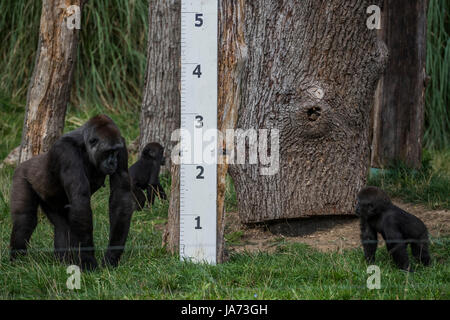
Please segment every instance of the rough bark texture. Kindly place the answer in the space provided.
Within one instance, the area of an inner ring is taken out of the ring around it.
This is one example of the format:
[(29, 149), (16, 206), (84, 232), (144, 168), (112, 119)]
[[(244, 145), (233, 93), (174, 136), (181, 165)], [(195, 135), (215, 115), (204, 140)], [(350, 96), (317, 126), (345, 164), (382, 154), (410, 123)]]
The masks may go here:
[(82, 0), (43, 0), (42, 12), (40, 22), (39, 41), (33, 73), (28, 91), (19, 162), (23, 162), (35, 155), (47, 151), (63, 131), (67, 104), (69, 100), (72, 76), (76, 59), (76, 54), (79, 36), (79, 30), (75, 28), (68, 28), (66, 22), (68, 17), (73, 15), (73, 11), (66, 9), (73, 4), (82, 8)]
[(180, 166), (173, 164), (170, 166), (171, 180), (171, 190), (169, 202), (168, 219), (163, 236), (162, 245), (166, 247), (168, 251), (177, 255), (180, 241)]
[[(236, 119), (235, 106), (239, 106), (237, 127), (242, 129), (277, 128), (281, 131), (280, 172), (271, 176), (261, 176), (257, 165), (231, 165), (230, 170), (235, 182), (241, 219), (245, 222), (254, 222), (323, 214), (352, 214), (356, 194), (365, 183), (369, 160), (368, 134), (369, 130), (369, 116), (374, 94), (375, 86), (386, 60), (386, 47), (377, 40), (376, 33), (366, 27), (366, 8), (375, 1), (285, 1), (267, 0), (262, 2), (220, 1), (219, 42), (219, 129), (234, 128)], [(172, 169), (172, 191), (169, 212), (169, 220), (163, 242), (172, 250), (177, 250), (179, 239), (179, 168)], [(218, 220), (219, 236), (223, 235), (223, 189), (226, 166), (219, 166), (218, 177)], [(219, 241), (219, 247), (223, 249), (223, 242)], [(324, 93), (318, 95), (318, 89)]]
[[(149, 0), (149, 34), (147, 56), (148, 62), (141, 117), (141, 124), (140, 151), (150, 141), (160, 141), (166, 148), (165, 152), (168, 157), (174, 144), (170, 140), (171, 134), (173, 130), (180, 128), (180, 94), (181, 30), (181, 0), (167, 1)], [(162, 244), (173, 254), (178, 254), (180, 234), (180, 166), (170, 163), (171, 185), (168, 214), (168, 221), (163, 236)], [(168, 118), (162, 118), (164, 114)], [(169, 27), (169, 20), (172, 27)]]
[(244, 129), (276, 128), (280, 130), (280, 168), (277, 174), (270, 176), (261, 176), (257, 165), (231, 165), (230, 171), (235, 183), (240, 217), (243, 222), (248, 223), (316, 215), (353, 214), (356, 193), (364, 186), (369, 162), (369, 117), (377, 81), (384, 67), (386, 56), (386, 47), (377, 40), (376, 31), (367, 29), (366, 21), (369, 16), (366, 12), (367, 6), (380, 5), (380, 1), (356, 0), (311, 0), (297, 1), (265, 0), (245, 2), (245, 41), (248, 47), (248, 58), (244, 74), (245, 79), (237, 127)]
[[(247, 51), (244, 41), (243, 21), (244, 0), (225, 0), (219, 2), (219, 13), (218, 32), (219, 34), (218, 51), (218, 129), (225, 134), (225, 129), (231, 129), (235, 128), (237, 119), (237, 111), (240, 104), (242, 80), (242, 75), (244, 68)], [(226, 144), (219, 144), (218, 147), (220, 161), (217, 170), (217, 260), (218, 264), (224, 261), (224, 235), (225, 213), (225, 193), (226, 177), (228, 166), (223, 158), (227, 155), (221, 155), (222, 150), (226, 151)], [(172, 185), (167, 227), (164, 234), (163, 242), (171, 252), (177, 252), (179, 243), (179, 166), (173, 165), (171, 170), (172, 178)]]
[[(160, 142), (165, 148), (165, 153), (168, 157), (175, 143), (170, 141), (172, 132), (180, 126), (180, 93), (179, 89), (180, 69), (180, 10), (181, 0), (162, 1), (158, 0), (149, 0), (149, 24), (147, 58), (147, 66), (140, 122), (139, 153), (150, 142)], [(163, 172), (169, 168), (162, 168)], [(167, 167), (171, 163), (167, 161)]]
[[(238, 115), (238, 109), (241, 102), (241, 91), (243, 83), (243, 74), (247, 53), (247, 49), (244, 38), (244, 0), (227, 0), (225, 1), (219, 1), (219, 21), (218, 32), (219, 34), (218, 51), (218, 130), (223, 133), (228, 129), (235, 129)], [(226, 177), (228, 170), (228, 162), (226, 158), (230, 151), (225, 144), (220, 145), (221, 141), (218, 141), (219, 164), (217, 168), (217, 262), (222, 263), (225, 258), (224, 254), (225, 250), (224, 236), (225, 218), (225, 203)]]
[(402, 0), (390, 1), (386, 0), (383, 9), (382, 27), (379, 33), (380, 37), (386, 44), (389, 50), (389, 58), (385, 72), (380, 81), (376, 94), (373, 115), (373, 133), (371, 162), (372, 166), (381, 168), (395, 161), (401, 160), (411, 167), (420, 167), (421, 163), (425, 95), (426, 65), (426, 24), (427, 0)]

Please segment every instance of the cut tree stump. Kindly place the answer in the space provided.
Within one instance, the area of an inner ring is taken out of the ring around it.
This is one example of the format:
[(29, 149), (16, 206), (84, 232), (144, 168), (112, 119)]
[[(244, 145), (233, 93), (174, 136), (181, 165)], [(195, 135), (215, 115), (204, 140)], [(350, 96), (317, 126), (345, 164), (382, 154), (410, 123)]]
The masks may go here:
[(370, 5), (380, 5), (382, 1), (362, 0), (302, 1), (265, 0), (261, 1), (247, 1), (245, 7), (245, 41), (248, 47), (248, 58), (244, 73), (245, 80), (242, 90), (242, 102), (238, 111), (237, 127), (244, 130), (271, 128), (280, 130), (279, 171), (274, 175), (260, 175), (261, 166), (248, 164), (230, 166), (230, 171), (235, 184), (240, 218), (243, 223), (253, 223), (320, 215), (348, 215), (354, 212), (356, 195), (365, 184), (369, 166), (369, 120), (376, 85), (385, 65), (387, 54), (386, 46), (377, 38), (376, 30), (368, 29), (367, 21), (371, 15), (366, 12)]

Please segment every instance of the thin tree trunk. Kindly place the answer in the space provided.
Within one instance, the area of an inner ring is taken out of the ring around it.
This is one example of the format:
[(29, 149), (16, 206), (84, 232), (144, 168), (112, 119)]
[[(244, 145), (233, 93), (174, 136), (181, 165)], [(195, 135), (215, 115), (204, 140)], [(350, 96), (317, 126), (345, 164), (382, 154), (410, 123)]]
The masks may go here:
[[(33, 74), (28, 90), (26, 110), (23, 128), (21, 149), (19, 159), (20, 163), (35, 155), (47, 151), (63, 132), (66, 110), (70, 95), (72, 76), (74, 68), (79, 37), (79, 31), (76, 25), (68, 26), (67, 22), (71, 23), (76, 21), (75, 15), (81, 14), (82, 0), (71, 1), (65, 0), (43, 0), (38, 47)], [(77, 14), (74, 6), (78, 6), (79, 10)]]
[[(174, 145), (170, 138), (173, 131), (180, 128), (180, 85), (181, 35), (180, 31), (181, 17), (181, 0), (165, 1), (149, 0), (149, 34), (147, 56), (147, 69), (141, 117), (140, 151), (150, 141), (159, 141), (165, 146), (166, 155), (171, 155), (171, 151)], [(171, 185), (168, 214), (168, 221), (163, 236), (162, 245), (175, 255), (178, 251), (180, 238), (179, 224), (180, 220), (180, 166), (170, 163)]]
[[(225, 133), (227, 129), (235, 129), (238, 116), (238, 109), (241, 103), (241, 92), (243, 84), (243, 73), (247, 56), (247, 49), (244, 38), (244, 0), (227, 0), (223, 1), (219, 1), (219, 26), (218, 31), (219, 35), (218, 72), (218, 129), (221, 133)], [(217, 173), (217, 262), (222, 263), (226, 259), (225, 254), (224, 230), (225, 224), (225, 205), (226, 177), (228, 170), (228, 162), (226, 159), (231, 150), (227, 150), (226, 142), (218, 140), (218, 144), (219, 155)]]
[(379, 83), (376, 94), (373, 115), (373, 133), (371, 162), (373, 167), (383, 167), (395, 161), (401, 160), (411, 167), (420, 167), (422, 146), (424, 113), (426, 72), (426, 34), (427, 0), (399, 0), (393, 1), (385, 0), (383, 11), (382, 26), (379, 33), (381, 38), (386, 44), (389, 50), (389, 58), (385, 72)]
[(166, 247), (168, 251), (174, 254), (178, 253), (179, 244), (180, 240), (180, 166), (178, 165), (172, 164), (170, 168), (171, 178), (171, 190), (169, 203), (168, 216), (168, 221), (165, 228), (163, 236), (162, 245)]
[[(242, 74), (244, 69), (247, 51), (244, 41), (244, 34), (243, 25), (244, 19), (243, 15), (244, 5), (244, 0), (225, 0), (219, 2), (219, 6), (218, 10), (219, 14), (218, 31), (219, 40), (218, 45), (219, 50), (218, 55), (218, 130), (225, 133), (226, 129), (235, 129), (237, 118), (237, 111), (240, 104), (242, 81)], [(179, 166), (174, 165), (171, 170), (172, 176), (172, 186), (168, 218), (168, 222), (164, 236), (164, 244), (173, 252), (177, 252), (179, 244)], [(224, 254), (225, 196), (226, 176), (228, 168), (227, 162), (219, 159), (219, 163), (217, 171), (217, 263), (223, 262), (225, 258)], [(225, 143), (218, 140), (219, 157), (223, 159), (222, 151), (227, 151)]]
[(249, 164), (229, 166), (235, 184), (240, 218), (245, 223), (249, 223), (318, 215), (353, 214), (356, 193), (365, 185), (369, 161), (369, 117), (376, 85), (386, 60), (386, 47), (377, 40), (376, 30), (370, 30), (365, 23), (370, 16), (365, 12), (370, 5), (379, 5), (381, 1), (365, 0), (311, 0), (299, 1), (266, 0), (247, 2), (245, 8), (245, 41), (248, 47), (248, 58), (237, 127), (245, 130), (271, 128), (278, 129), (280, 133), (279, 171), (273, 175), (260, 175), (261, 166)]
[(166, 155), (170, 155), (174, 142), (170, 141), (172, 132), (180, 126), (180, 93), (179, 88), (180, 68), (179, 64), (180, 58), (180, 10), (181, 0), (162, 1), (158, 0), (149, 0), (149, 24), (147, 58), (147, 66), (141, 114), (140, 125), (139, 152), (150, 142), (159, 142), (164, 146)]

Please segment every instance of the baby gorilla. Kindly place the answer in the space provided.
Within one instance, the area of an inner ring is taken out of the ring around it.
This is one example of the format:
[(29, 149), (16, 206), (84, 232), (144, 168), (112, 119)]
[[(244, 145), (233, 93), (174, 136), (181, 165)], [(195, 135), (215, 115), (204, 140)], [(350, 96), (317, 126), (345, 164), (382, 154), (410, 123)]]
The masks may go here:
[(135, 198), (136, 210), (141, 210), (145, 207), (146, 198), (143, 190), (147, 191), (147, 196), (149, 204), (153, 204), (155, 199), (155, 194), (162, 199), (168, 199), (160, 183), (159, 178), (160, 167), (165, 164), (164, 149), (159, 143), (153, 142), (146, 145), (142, 152), (139, 160), (129, 168), (129, 172), (132, 184), (132, 190)]
[(361, 238), (367, 262), (373, 263), (375, 259), (375, 254), (378, 242), (377, 237), (377, 232), (381, 234), (386, 243), (387, 249), (392, 256), (397, 266), (402, 270), (412, 271), (409, 262), (407, 251), (407, 245), (410, 244), (413, 256), (425, 265), (430, 265), (430, 257), (428, 247), (428, 234), (426, 226), (421, 220), (396, 206), (392, 203), (386, 193), (376, 187), (365, 187), (359, 193), (357, 199), (356, 213), (360, 218)]

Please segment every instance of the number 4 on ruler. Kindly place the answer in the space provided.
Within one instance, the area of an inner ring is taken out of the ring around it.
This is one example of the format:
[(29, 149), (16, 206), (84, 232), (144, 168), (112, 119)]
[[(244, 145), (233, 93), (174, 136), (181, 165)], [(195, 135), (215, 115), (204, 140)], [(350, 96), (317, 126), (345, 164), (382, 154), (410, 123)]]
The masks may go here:
[(197, 75), (198, 77), (199, 78), (200, 78), (202, 73), (201, 72), (200, 67), (201, 69), (201, 65), (199, 63), (195, 68), (193, 72), (193, 75)]

